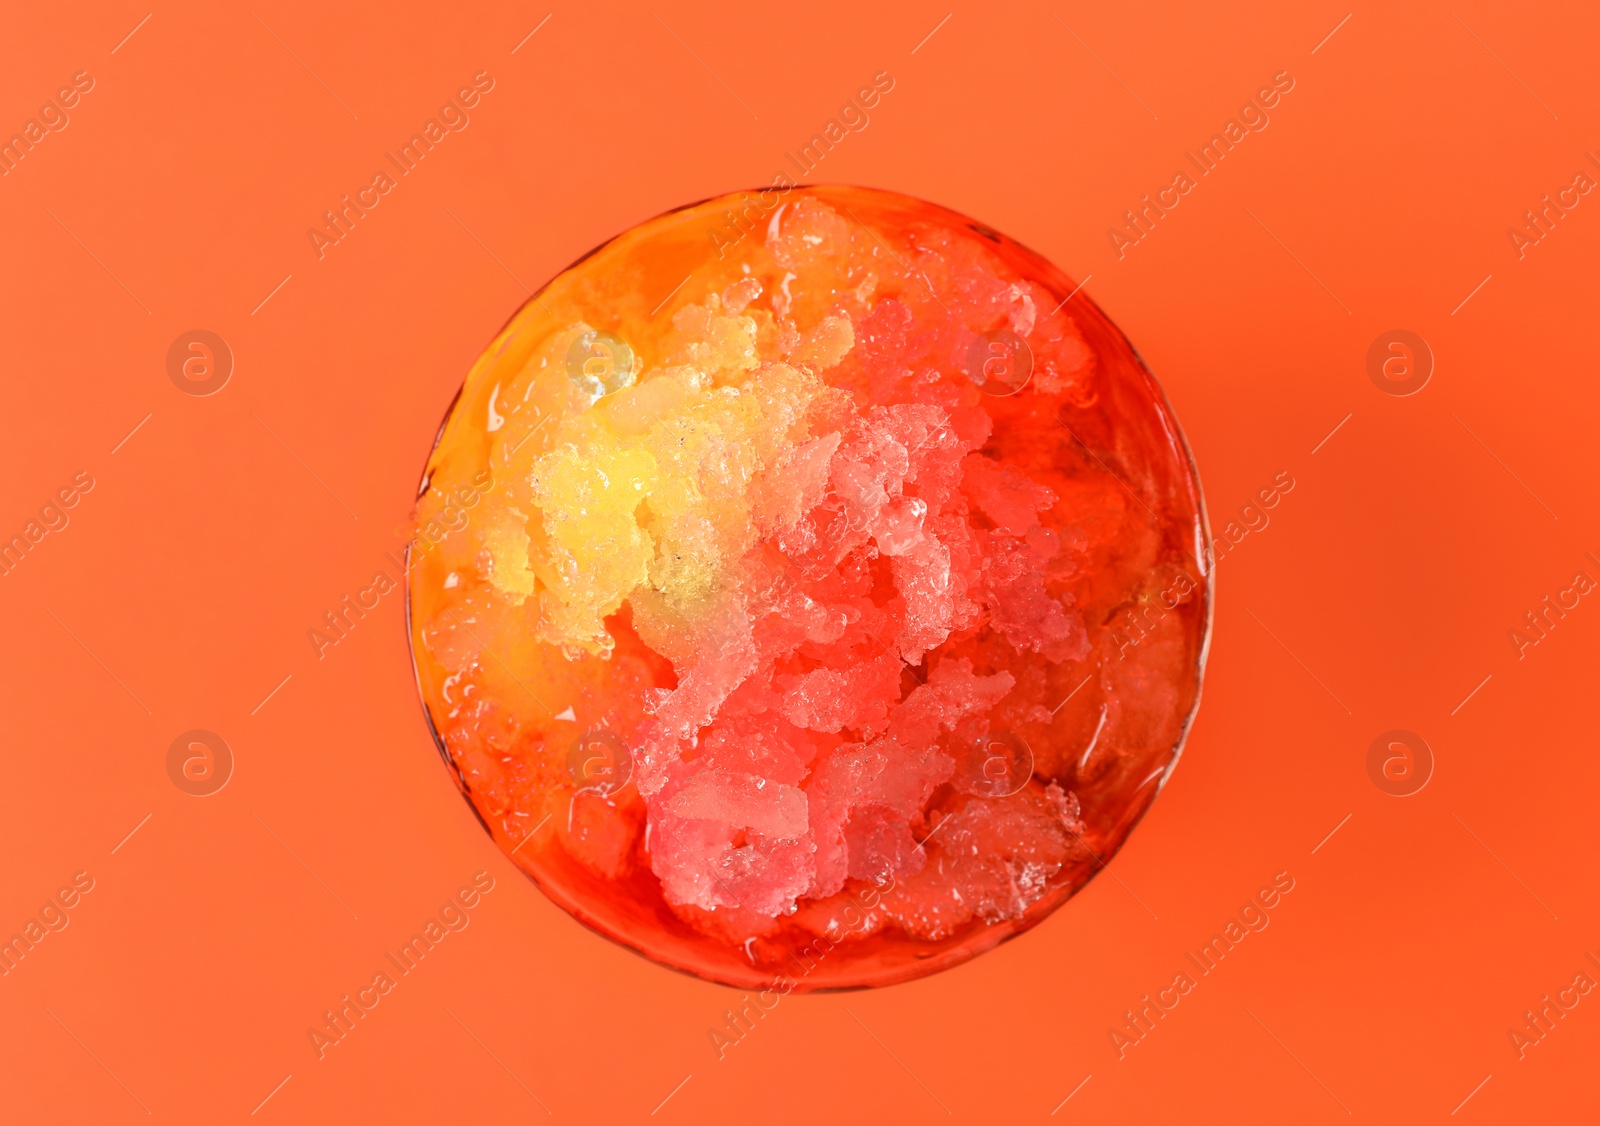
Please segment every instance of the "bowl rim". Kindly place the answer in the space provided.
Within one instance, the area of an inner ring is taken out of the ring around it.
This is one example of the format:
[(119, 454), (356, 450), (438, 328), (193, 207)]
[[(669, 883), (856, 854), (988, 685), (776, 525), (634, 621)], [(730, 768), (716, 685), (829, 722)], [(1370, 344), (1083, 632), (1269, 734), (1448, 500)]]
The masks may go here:
[[(1193, 701), (1183, 717), (1167, 763), (1150, 793), (1123, 826), (1113, 848), (1095, 860), (1080, 882), (1066, 881), (1029, 906), (1021, 916), (989, 925), (989, 941), (946, 949), (924, 963), (912, 962), (880, 980), (820, 985), (792, 990), (796, 993), (840, 993), (887, 987), (949, 971), (1035, 928), (1063, 908), (1115, 859), (1168, 783), (1185, 750), (1200, 707), (1213, 636), (1217, 585), (1211, 528), (1205, 493), (1193, 451), (1163, 384), (1117, 322), (1078, 285), (1064, 300), (1083, 300), (1125, 345), (1152, 392), (1154, 403), (1178, 451), (1195, 507), (1195, 558), (1203, 585), (1204, 603), (1196, 657)], [(557, 907), (587, 929), (657, 965), (700, 981), (743, 991), (783, 975), (761, 973), (757, 967), (744, 979), (702, 972), (674, 962), (602, 925), (563, 894), (559, 894), (508, 855), (473, 799), (471, 789), (434, 721), (422, 680), (413, 625), (411, 552), (416, 538), (412, 536), (404, 547), (404, 626), (416, 697), (433, 744), (466, 804), (499, 853)], [(634, 223), (601, 242), (552, 275), (517, 307), (477, 354), (480, 359), (526, 309), (563, 276), (632, 232), (672, 215), (733, 197), (766, 191), (772, 188), (738, 188), (669, 208)], [(909, 200), (938, 209), (987, 240), (1012, 246), (1065, 274), (1051, 259), (999, 230), (943, 204), (893, 189), (831, 181), (792, 185), (788, 192), (846, 189)], [(465, 391), (472, 369), (470, 365), (447, 405), (426, 456), (412, 508), (430, 490), (434, 458)]]

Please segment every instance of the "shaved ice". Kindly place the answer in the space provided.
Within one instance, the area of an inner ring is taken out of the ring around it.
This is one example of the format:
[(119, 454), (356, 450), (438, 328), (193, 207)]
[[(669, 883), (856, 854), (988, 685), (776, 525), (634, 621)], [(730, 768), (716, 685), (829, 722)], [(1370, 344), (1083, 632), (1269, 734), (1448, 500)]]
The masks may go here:
[[(701, 203), (640, 225), (561, 274), (518, 314), (474, 366), (429, 462), (409, 564), (413, 650), (429, 717), (447, 760), (489, 831), (554, 900), (587, 924), (669, 965), (744, 987), (787, 975), (797, 990), (887, 983), (950, 966), (1032, 926), (1082, 886), (1121, 844), (1172, 767), (1197, 700), (1210, 597), (1198, 487), (1165, 397), (1112, 324), (1056, 269), (1018, 245), (937, 206), (864, 188), (791, 187)], [(617, 787), (596, 785), (575, 768), (589, 739), (628, 757)], [(1025, 350), (1011, 383), (969, 367), (995, 339)], [(992, 750), (1023, 746), (1028, 756), (1014, 781), (968, 777)], [(753, 205), (771, 218), (731, 248), (710, 236)], [(483, 495), (463, 520), (450, 499), (467, 482)], [(832, 946), (825, 960), (796, 959), (821, 936)]]

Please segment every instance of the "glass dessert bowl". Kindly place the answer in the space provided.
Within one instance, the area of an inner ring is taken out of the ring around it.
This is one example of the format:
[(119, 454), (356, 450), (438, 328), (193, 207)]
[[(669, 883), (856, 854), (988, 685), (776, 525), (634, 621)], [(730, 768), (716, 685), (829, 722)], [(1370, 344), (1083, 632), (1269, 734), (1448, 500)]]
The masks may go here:
[(785, 186), (716, 198), (645, 221), (568, 268), (521, 308), (474, 365), (447, 416), (425, 471), (408, 563), (408, 619), (417, 678), (434, 735), (461, 788), (500, 847), (558, 904), (587, 926), (661, 963), (717, 982), (782, 992), (874, 986), (920, 977), (966, 960), (1035, 925), (1079, 890), (1118, 849), (1174, 767), (1199, 698), (1212, 599), (1204, 505), (1187, 448), (1163, 392), (1118, 329), (1050, 262), (967, 217), (907, 196), (859, 187)]

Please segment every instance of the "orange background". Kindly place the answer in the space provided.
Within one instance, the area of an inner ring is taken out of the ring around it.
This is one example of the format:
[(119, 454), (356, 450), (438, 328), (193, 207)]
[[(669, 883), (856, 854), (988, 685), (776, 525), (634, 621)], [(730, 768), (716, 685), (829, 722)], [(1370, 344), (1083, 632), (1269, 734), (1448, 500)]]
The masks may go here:
[[(876, 1121), (884, 1118), (1168, 1122), (1571, 1121), (1594, 1116), (1600, 992), (1584, 1000), (1520, 1060), (1507, 1032), (1600, 954), (1592, 812), (1598, 598), (1588, 597), (1520, 660), (1507, 632), (1600, 552), (1593, 451), (1600, 196), (1588, 196), (1520, 261), (1505, 231), (1600, 153), (1593, 11), (1476, 2), (1362, 8), (1268, 4), (1011, 7), (845, 4), (623, 7), (547, 9), (267, 3), (250, 8), (176, 7), (12, 5), (0, 20), (0, 138), (82, 69), (96, 85), (0, 184), (3, 536), (13, 535), (79, 470), (97, 484), (0, 585), (7, 734), (0, 813), (0, 938), (21, 927), (77, 871), (96, 885), (0, 986), (0, 1096), (7, 1122), (542, 1121)], [(387, 563), (437, 426), (469, 363), (528, 293), (600, 241), (668, 207), (768, 180), (870, 75), (883, 69), (897, 85), (812, 177), (892, 188), (954, 207), (1022, 240), (1082, 279), (1163, 380), (1194, 449), (1217, 529), (1283, 470), (1297, 486), (1223, 562), (1207, 690), (1183, 764), (1108, 873), (1038, 929), (954, 972), (869, 993), (788, 998), (721, 1061), (707, 1035), (739, 995), (665, 970), (586, 931), (548, 903), (496, 850), (450, 782), (427, 734), (409, 666), (401, 597), (391, 595), (320, 661), (305, 632)], [(304, 233), (481, 69), (496, 79), (463, 133), (453, 134), (320, 261)], [(456, 933), (320, 1061), (305, 1033), (480, 870), (498, 882)], [(1296, 79), (1264, 131), (1247, 139), (1120, 261), (1106, 233), (1281, 70)], [(1297, 881), (1273, 915), (1121, 1060), (1107, 1035), (1281, 870)], [(237, 359), (230, 383), (209, 398), (183, 394), (166, 375), (168, 345), (195, 327), (220, 333)], [(220, 733), (237, 759), (227, 787), (198, 799), (167, 777), (167, 745), (193, 727)], [(1368, 778), (1368, 743), (1395, 727), (1420, 733), (1437, 760), (1426, 788), (1399, 799)], [(1396, 327), (1428, 340), (1437, 370), (1417, 395), (1386, 395), (1367, 375), (1368, 345)]]

